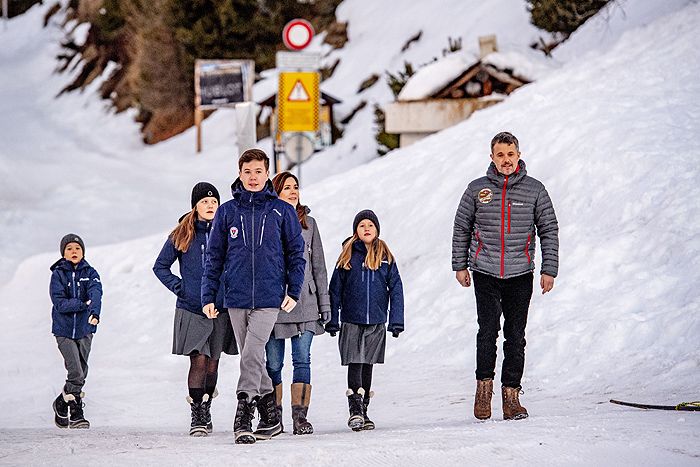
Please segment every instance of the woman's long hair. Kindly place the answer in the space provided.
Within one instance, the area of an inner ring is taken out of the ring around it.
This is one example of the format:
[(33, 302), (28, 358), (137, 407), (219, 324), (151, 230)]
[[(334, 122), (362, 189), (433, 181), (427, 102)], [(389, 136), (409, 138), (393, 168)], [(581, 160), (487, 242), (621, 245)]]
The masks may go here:
[[(383, 260), (392, 263), (394, 259), (392, 254), (385, 242), (377, 237), (372, 242), (367, 248), (367, 252), (364, 263), (367, 268), (375, 271), (379, 269)], [(350, 261), (354, 242), (360, 240), (356, 232), (352, 237), (347, 240), (344, 244), (340, 255), (335, 266), (347, 270), (351, 269)]]
[(181, 219), (179, 223), (171, 233), (170, 237), (177, 251), (186, 252), (195, 237), (195, 223), (197, 216), (196, 207), (195, 207)]
[[(272, 182), (273, 186), (275, 190), (278, 195), (282, 192), (284, 185), (288, 178), (293, 178), (299, 187), (299, 182), (297, 177), (288, 171), (284, 171), (277, 174), (273, 177)], [(301, 225), (303, 229), (308, 229), (307, 214), (307, 206), (301, 204), (300, 201), (300, 196), (299, 196), (296, 207), (296, 212)]]

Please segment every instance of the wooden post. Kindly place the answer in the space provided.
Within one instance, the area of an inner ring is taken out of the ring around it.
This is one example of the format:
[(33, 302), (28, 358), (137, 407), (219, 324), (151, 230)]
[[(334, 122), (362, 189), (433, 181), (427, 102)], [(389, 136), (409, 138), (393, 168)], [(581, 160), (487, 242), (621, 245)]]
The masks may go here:
[(202, 129), (203, 111), (198, 107), (196, 107), (194, 113), (194, 120), (196, 128), (196, 152), (201, 154), (202, 146)]
[(196, 127), (196, 152), (201, 154), (202, 144), (201, 126), (203, 118), (203, 112), (200, 107), (201, 102), (200, 87), (200, 61), (195, 59), (194, 82), (195, 91), (194, 112), (194, 123)]

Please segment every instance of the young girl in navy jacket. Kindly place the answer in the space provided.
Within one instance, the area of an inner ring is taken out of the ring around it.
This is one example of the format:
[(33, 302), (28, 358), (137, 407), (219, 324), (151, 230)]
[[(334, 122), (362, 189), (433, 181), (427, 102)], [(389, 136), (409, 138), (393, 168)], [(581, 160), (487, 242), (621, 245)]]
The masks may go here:
[[(191, 201), (192, 210), (182, 217), (178, 225), (168, 237), (153, 267), (154, 273), (163, 284), (177, 296), (175, 315), (172, 354), (187, 355), (191, 359), (188, 380), (189, 395), (187, 399), (191, 407), (191, 425), (189, 435), (194, 436), (206, 436), (212, 429), (210, 406), (217, 383), (219, 359), (222, 352), (232, 355), (238, 354), (235, 340), (227, 311), (223, 304), (223, 292), (217, 296), (216, 306), (221, 316), (210, 321), (202, 312), (201, 287), (207, 243), (212, 221), (219, 205), (219, 193), (212, 184), (201, 182), (193, 187)], [(171, 272), (171, 268), (177, 259), (181, 278)]]
[(378, 219), (372, 210), (364, 210), (357, 214), (353, 222), (353, 236), (345, 241), (330, 283), (331, 320), (326, 326), (326, 331), (333, 336), (340, 331), (339, 345), (342, 365), (348, 367), (348, 388), (347, 393), (350, 417), (347, 425), (354, 431), (374, 429), (375, 425), (368, 417), (367, 410), (372, 395), (371, 386), (373, 363), (384, 363), (387, 330), (396, 338), (404, 329), (403, 302), (403, 288), (397, 265), (386, 243), (379, 238), (380, 227)]

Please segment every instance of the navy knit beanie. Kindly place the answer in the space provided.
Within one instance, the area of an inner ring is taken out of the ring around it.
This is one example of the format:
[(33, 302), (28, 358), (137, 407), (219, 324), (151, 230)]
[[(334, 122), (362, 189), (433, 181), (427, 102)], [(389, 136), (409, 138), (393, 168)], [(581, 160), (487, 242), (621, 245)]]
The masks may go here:
[(194, 186), (192, 190), (191, 201), (191, 207), (194, 208), (199, 201), (206, 197), (215, 197), (220, 205), (220, 198), (219, 193), (215, 186), (207, 182), (199, 182)]
[(65, 249), (68, 244), (73, 242), (78, 243), (81, 247), (83, 251), (83, 255), (85, 255), (85, 246), (83, 240), (76, 234), (71, 233), (66, 235), (61, 239), (60, 246), (60, 250), (61, 256), (64, 256)]
[(377, 230), (377, 236), (379, 236), (380, 230), (380, 226), (379, 221), (375, 213), (371, 210), (363, 210), (358, 213), (355, 217), (353, 223), (353, 235), (357, 230), (357, 228), (361, 221), (365, 219), (372, 221), (375, 226)]

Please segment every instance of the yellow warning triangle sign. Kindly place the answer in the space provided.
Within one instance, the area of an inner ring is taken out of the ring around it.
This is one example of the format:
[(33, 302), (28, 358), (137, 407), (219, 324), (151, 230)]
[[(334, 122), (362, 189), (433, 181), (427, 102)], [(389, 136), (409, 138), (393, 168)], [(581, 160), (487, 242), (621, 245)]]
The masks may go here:
[(287, 101), (292, 102), (308, 102), (310, 99), (309, 93), (308, 93), (301, 80), (297, 80), (287, 98)]

